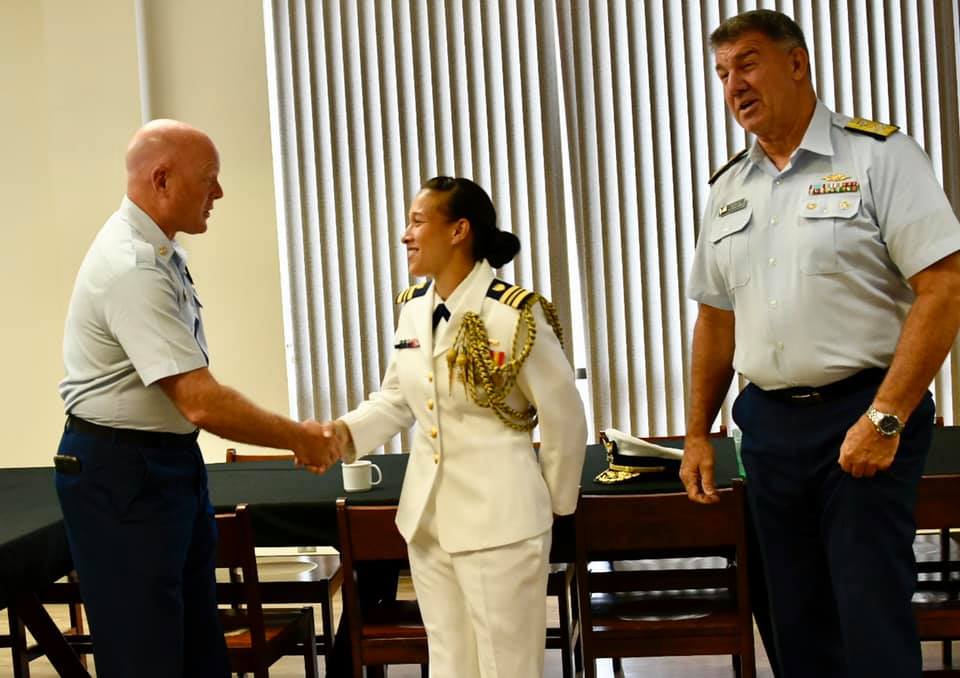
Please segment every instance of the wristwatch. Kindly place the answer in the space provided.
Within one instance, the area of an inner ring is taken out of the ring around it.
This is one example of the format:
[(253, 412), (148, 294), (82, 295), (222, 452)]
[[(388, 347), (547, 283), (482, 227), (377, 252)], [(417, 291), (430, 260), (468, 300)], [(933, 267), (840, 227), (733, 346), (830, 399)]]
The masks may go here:
[(882, 412), (871, 406), (866, 413), (866, 415), (874, 425), (878, 433), (886, 437), (892, 437), (901, 433), (904, 427), (904, 423), (894, 414)]

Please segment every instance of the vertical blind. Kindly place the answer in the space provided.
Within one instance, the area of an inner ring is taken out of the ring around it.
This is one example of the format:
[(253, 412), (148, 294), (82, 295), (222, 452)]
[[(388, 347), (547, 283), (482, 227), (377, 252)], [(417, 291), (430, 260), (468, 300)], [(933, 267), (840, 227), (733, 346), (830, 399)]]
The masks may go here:
[[(711, 172), (750, 141), (726, 113), (706, 38), (723, 18), (761, 6), (793, 15), (807, 36), (818, 94), (831, 109), (897, 124), (924, 146), (956, 209), (960, 204), (960, 125), (958, 118), (957, 0), (682, 1), (678, 0), (263, 0), (290, 402), (294, 416), (324, 418), (341, 414), (376, 389), (390, 353), (396, 312), (392, 296), (411, 282), (400, 242), (407, 207), (423, 181), (439, 173), (471, 177), (487, 189), (497, 207), (500, 226), (521, 238), (521, 254), (499, 274), (553, 299), (568, 330), (568, 349), (587, 377), (583, 390), (593, 430), (613, 425), (643, 435), (682, 434), (695, 304), (686, 300), (685, 288)], [(948, 359), (935, 385), (940, 412), (952, 424), (960, 404), (957, 360)], [(729, 398), (720, 420), (729, 424)]]

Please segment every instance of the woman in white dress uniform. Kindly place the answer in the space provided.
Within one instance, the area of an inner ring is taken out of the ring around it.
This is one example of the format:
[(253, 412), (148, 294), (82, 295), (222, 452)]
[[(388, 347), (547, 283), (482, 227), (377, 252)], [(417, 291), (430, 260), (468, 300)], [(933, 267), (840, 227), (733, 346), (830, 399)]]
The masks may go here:
[[(416, 422), (414, 438), (400, 499), (396, 525), (408, 544), (412, 578), (428, 634), (430, 675), (437, 678), (529, 678), (542, 675), (545, 634), (545, 597), (553, 515), (572, 514), (576, 505), (586, 437), (585, 415), (571, 368), (561, 346), (560, 331), (553, 306), (537, 294), (495, 279), (493, 269), (510, 261), (520, 248), (518, 238), (497, 228), (495, 210), (486, 192), (469, 179), (440, 177), (427, 181), (412, 203), (404, 236), (410, 274), (429, 278), (399, 294), (400, 311), (392, 356), (379, 391), (335, 423), (347, 459), (370, 452)], [(538, 454), (533, 448), (530, 431), (539, 424), (541, 442)]]

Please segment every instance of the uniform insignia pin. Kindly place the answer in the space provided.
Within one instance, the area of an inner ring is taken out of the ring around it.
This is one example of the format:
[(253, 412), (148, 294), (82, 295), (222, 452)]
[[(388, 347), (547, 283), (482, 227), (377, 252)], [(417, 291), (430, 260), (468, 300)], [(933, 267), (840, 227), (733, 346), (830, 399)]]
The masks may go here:
[(420, 346), (418, 339), (415, 338), (411, 339), (404, 339), (395, 344), (394, 347), (396, 349), (419, 348)]
[(166, 246), (160, 246), (157, 251), (160, 256), (164, 257), (168, 254), (169, 250)]

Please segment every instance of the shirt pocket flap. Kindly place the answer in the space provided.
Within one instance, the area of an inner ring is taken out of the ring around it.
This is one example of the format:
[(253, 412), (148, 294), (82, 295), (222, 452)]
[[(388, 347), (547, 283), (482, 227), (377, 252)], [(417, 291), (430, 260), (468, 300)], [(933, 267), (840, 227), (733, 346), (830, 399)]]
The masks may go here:
[(748, 207), (741, 210), (716, 219), (713, 224), (710, 234), (710, 241), (714, 244), (735, 233), (737, 233), (745, 229), (749, 223), (752, 215), (752, 210)]
[(843, 194), (808, 196), (802, 200), (799, 211), (804, 217), (812, 219), (819, 219), (834, 218), (849, 219), (858, 213), (861, 201), (860, 193)]

